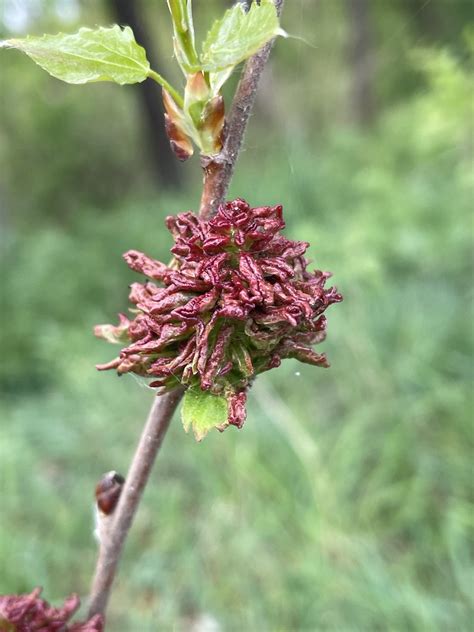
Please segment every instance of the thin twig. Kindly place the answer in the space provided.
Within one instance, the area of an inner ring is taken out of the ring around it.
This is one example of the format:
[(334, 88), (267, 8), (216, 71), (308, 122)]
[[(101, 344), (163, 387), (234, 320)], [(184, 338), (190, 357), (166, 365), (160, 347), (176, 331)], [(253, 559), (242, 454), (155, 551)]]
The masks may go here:
[[(118, 505), (113, 515), (113, 520), (108, 541), (101, 543), (89, 601), (89, 616), (105, 613), (113, 582), (115, 577), (125, 541), (133, 520), (157, 454), (174, 412), (184, 392), (183, 388), (178, 388), (155, 399), (127, 475)], [(204, 182), (200, 210), (200, 216), (205, 219), (211, 217), (226, 194), (243, 140), (246, 127), (254, 101), (260, 77), (270, 54), (272, 42), (246, 62), (232, 105), (227, 125), (226, 141), (220, 154), (212, 159), (203, 157)], [(284, 0), (274, 0), (278, 13), (281, 13)]]
[(100, 545), (99, 555), (92, 587), (89, 608), (90, 614), (104, 613), (125, 540), (131, 525), (158, 451), (169, 425), (175, 409), (181, 398), (183, 392), (183, 388), (178, 388), (155, 399), (137, 447), (114, 515), (113, 522), (108, 539)]
[[(247, 62), (242, 73), (227, 120), (224, 145), (219, 155), (201, 157), (201, 164), (204, 173), (200, 212), (201, 217), (207, 219), (215, 213), (219, 204), (224, 201), (231, 180), (244, 138), (246, 128), (254, 103), (260, 78), (270, 55), (274, 40), (272, 40)], [(279, 17), (283, 8), (284, 0), (275, 0), (275, 4)]]

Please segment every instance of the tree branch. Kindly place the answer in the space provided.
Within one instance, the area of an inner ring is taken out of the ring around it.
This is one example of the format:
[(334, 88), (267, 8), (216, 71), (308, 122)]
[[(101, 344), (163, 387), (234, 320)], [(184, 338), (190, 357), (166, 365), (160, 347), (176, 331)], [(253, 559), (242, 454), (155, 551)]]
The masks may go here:
[[(112, 517), (113, 521), (106, 541), (101, 543), (89, 603), (89, 616), (105, 613), (113, 582), (115, 577), (125, 541), (133, 520), (157, 454), (174, 412), (184, 392), (183, 388), (179, 387), (171, 392), (156, 398), (150, 412), (134, 456), (116, 509)], [(200, 216), (205, 219), (210, 218), (226, 195), (242, 143), (247, 123), (251, 112), (260, 78), (273, 44), (269, 43), (246, 63), (232, 104), (228, 121), (225, 144), (220, 154), (211, 158), (202, 157), (202, 164), (204, 172), (203, 190), (200, 209)], [(279, 15), (281, 12), (284, 0), (274, 0)]]
[[(235, 94), (227, 122), (224, 145), (220, 153), (214, 156), (201, 156), (201, 165), (204, 173), (200, 212), (201, 217), (207, 219), (215, 213), (219, 204), (224, 201), (235, 167), (243, 141), (247, 125), (255, 100), (259, 81), (270, 54), (274, 40), (272, 40), (247, 62), (245, 66)], [(279, 17), (283, 8), (284, 0), (275, 0), (275, 4)]]
[(183, 388), (178, 388), (155, 399), (137, 447), (116, 509), (113, 515), (113, 521), (107, 540), (100, 543), (99, 555), (92, 586), (89, 608), (89, 613), (104, 614), (112, 585), (125, 541), (157, 454), (169, 425), (174, 411), (182, 396)]

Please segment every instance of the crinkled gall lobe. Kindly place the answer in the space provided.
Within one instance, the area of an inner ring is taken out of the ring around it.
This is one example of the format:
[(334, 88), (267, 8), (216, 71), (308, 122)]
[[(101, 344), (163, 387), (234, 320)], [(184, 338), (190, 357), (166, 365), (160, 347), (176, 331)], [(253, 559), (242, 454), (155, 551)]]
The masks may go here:
[(112, 342), (129, 341), (115, 360), (97, 367), (101, 370), (114, 368), (120, 374), (129, 372), (153, 378), (151, 385), (162, 392), (176, 386), (178, 382), (226, 397), (228, 402), (228, 423), (241, 428), (246, 418), (245, 404), (247, 391), (255, 375), (280, 365), (282, 359), (292, 358), (321, 367), (329, 367), (325, 354), (316, 353), (312, 347), (325, 339), (326, 319), (323, 314), (329, 305), (341, 301), (342, 297), (334, 287), (324, 288), (331, 273), (307, 270), (308, 262), (304, 256), (308, 243), (286, 239), (280, 232), (285, 226), (281, 206), (251, 208), (243, 199), (221, 204), (214, 219), (205, 221), (190, 212), (168, 217), (166, 222), (175, 242), (171, 250), (174, 258), (169, 266), (136, 251), (129, 251), (123, 255), (129, 267), (152, 280), (131, 285), (130, 300), (135, 305), (133, 321), (121, 315), (119, 326), (105, 325), (96, 327), (95, 334)]
[(0, 595), (0, 632), (31, 632), (35, 631), (42, 632), (104, 632), (103, 618), (98, 614), (86, 621), (82, 622), (68, 623), (70, 619), (79, 607), (80, 601), (77, 595), (72, 595), (66, 599), (63, 606), (59, 608), (52, 607), (48, 602), (40, 598), (41, 588), (36, 588), (30, 594), (14, 595)]

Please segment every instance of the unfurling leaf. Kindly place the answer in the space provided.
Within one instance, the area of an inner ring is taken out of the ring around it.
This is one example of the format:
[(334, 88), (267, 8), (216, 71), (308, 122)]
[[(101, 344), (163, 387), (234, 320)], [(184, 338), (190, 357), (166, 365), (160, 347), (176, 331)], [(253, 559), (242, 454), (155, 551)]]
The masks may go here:
[(0, 43), (2, 47), (13, 48), (23, 51), (40, 66), (54, 77), (71, 84), (81, 84), (100, 81), (111, 81), (122, 85), (141, 82), (146, 79), (150, 68), (145, 51), (135, 40), (132, 30), (128, 26), (123, 29), (117, 25), (112, 27), (95, 29), (83, 28), (74, 34), (45, 35), (41, 37), (29, 37), (22, 39), (11, 39)]
[(219, 94), (209, 101), (203, 110), (199, 129), (202, 152), (206, 155), (213, 155), (219, 153), (223, 145), (223, 136), (225, 120), (224, 98)]
[(200, 103), (203, 107), (211, 97), (209, 87), (204, 76), (203, 72), (199, 71), (199, 72), (188, 75), (185, 89), (184, 108), (189, 111), (195, 103)]
[(203, 45), (201, 60), (202, 69), (211, 72), (217, 72), (227, 68), (235, 66), (255, 53), (275, 36), (285, 34), (280, 28), (276, 9), (272, 0), (262, 0), (261, 4), (253, 3), (250, 9), (246, 14), (242, 4), (238, 3), (224, 14), (222, 19), (215, 21)]
[(198, 70), (198, 60), (195, 45), (195, 40), (192, 11), (192, 0), (167, 0), (168, 7), (172, 17), (174, 34), (173, 42), (176, 58), (185, 75)]
[(165, 127), (167, 135), (170, 141), (170, 146), (177, 157), (180, 161), (184, 161), (190, 158), (193, 154), (193, 147), (190, 137), (192, 136), (193, 128), (186, 119), (184, 112), (177, 105), (167, 90), (163, 89), (162, 92), (165, 111)]
[(225, 116), (224, 101), (221, 95), (212, 96), (203, 72), (200, 71), (188, 76), (185, 92), (184, 109), (188, 117), (188, 128), (194, 128), (194, 133), (191, 134), (201, 151), (205, 155), (215, 155), (222, 149), (222, 135)]
[(209, 72), (209, 80), (211, 93), (215, 96), (218, 95), (222, 87), (232, 74), (234, 70), (234, 65), (224, 69), (216, 72)]
[(216, 427), (221, 430), (227, 426), (228, 412), (228, 407), (226, 398), (222, 396), (217, 396), (202, 390), (199, 388), (190, 388), (185, 392), (182, 408), (182, 420), (184, 428), (187, 433), (191, 427), (197, 441), (201, 441), (212, 428)]

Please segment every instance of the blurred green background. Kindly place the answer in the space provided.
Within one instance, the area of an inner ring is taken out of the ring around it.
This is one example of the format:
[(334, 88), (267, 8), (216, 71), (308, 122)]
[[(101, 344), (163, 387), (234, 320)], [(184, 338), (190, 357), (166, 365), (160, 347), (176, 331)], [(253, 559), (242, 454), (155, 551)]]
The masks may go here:
[[(472, 98), (471, 57), (474, 47), (472, 4), (466, 0), (288, 0), (282, 26), (296, 38), (278, 41), (263, 82), (230, 195), (244, 197), (253, 205), (283, 203), (289, 237), (311, 240), (310, 256), (318, 267), (330, 270), (346, 301), (330, 309), (326, 350), (333, 365), (328, 371), (290, 362), (259, 378), (250, 396), (248, 419), (242, 431), (212, 432), (201, 445), (183, 432), (177, 415), (162, 449), (130, 538), (110, 607), (108, 630), (126, 631), (419, 631), (471, 629), (474, 578), (472, 568), (473, 485), (472, 366)], [(112, 358), (115, 350), (92, 336), (93, 324), (112, 321), (127, 305), (127, 285), (135, 278), (120, 258), (125, 249), (136, 248), (166, 261), (170, 240), (163, 221), (166, 215), (197, 207), (201, 188), (198, 159), (180, 167), (163, 144), (160, 121), (144, 88), (107, 85), (69, 86), (51, 78), (15, 50), (0, 55), (0, 182), (2, 287), (0, 592), (30, 591), (38, 583), (54, 603), (73, 590), (86, 596), (97, 550), (92, 534), (92, 492), (100, 475), (111, 468), (125, 473), (153, 395), (142, 380), (95, 372), (94, 365)], [(169, 22), (164, 1), (1, 0), (0, 38), (125, 21), (123, 11), (133, 6), (141, 40), (151, 40), (160, 71), (180, 82), (171, 52)], [(229, 2), (195, 0), (196, 25), (200, 34)]]

